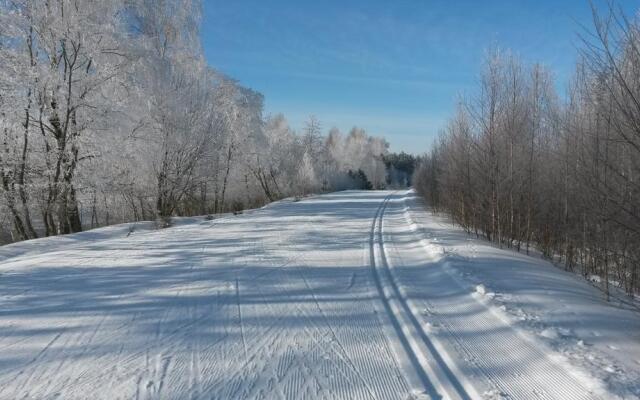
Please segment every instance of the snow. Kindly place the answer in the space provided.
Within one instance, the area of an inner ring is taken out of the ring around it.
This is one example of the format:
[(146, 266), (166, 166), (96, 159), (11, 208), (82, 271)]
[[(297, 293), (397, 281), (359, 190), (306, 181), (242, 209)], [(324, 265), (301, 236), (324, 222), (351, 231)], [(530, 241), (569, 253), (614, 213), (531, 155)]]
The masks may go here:
[(548, 339), (558, 339), (561, 337), (557, 330), (553, 328), (545, 328), (547, 329), (543, 329), (540, 333), (540, 337), (541, 336)]
[(264, 208), (211, 221), (202, 218), (180, 219), (172, 229), (156, 230), (151, 223), (115, 226), (74, 235), (25, 242), (0, 248), (0, 398), (72, 398), (369, 399), (421, 399), (425, 398), (478, 399), (538, 398), (571, 399), (640, 398), (640, 317), (636, 311), (604, 302), (601, 293), (590, 284), (539, 259), (501, 249), (467, 236), (444, 218), (427, 213), (413, 192), (347, 191), (293, 201), (281, 201)]
[(482, 284), (480, 284), (476, 286), (476, 293), (480, 294), (481, 295), (485, 295), (486, 293), (486, 287)]

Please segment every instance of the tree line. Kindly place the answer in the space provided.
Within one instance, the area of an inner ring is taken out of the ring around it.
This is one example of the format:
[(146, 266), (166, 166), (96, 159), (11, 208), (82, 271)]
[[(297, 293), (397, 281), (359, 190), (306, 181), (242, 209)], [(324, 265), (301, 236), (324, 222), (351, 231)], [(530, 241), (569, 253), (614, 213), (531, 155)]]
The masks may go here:
[(283, 115), (263, 116), (263, 96), (209, 66), (204, 59), (199, 30), (201, 6), (199, 0), (0, 0), (0, 234), (7, 240), (21, 240), (80, 231), (87, 228), (129, 221), (157, 219), (167, 221), (171, 216), (219, 213), (260, 205), (279, 198), (321, 191), (361, 187), (363, 177), (372, 189), (385, 186), (386, 172), (384, 159), (389, 143), (356, 127), (346, 135), (334, 128), (324, 136), (320, 122), (312, 116), (300, 132), (293, 131)]
[(510, 52), (492, 51), (486, 59), (475, 94), (460, 101), (455, 112), (429, 154), (422, 160), (414, 178), (416, 188), (436, 211), (445, 211), (470, 233), (483, 236), (501, 245), (528, 252), (533, 245), (546, 256), (563, 263), (568, 270), (578, 270), (587, 277), (600, 280), (608, 298), (611, 283), (631, 294), (637, 293), (640, 282), (640, 22), (637, 17), (629, 18), (612, 7), (606, 16), (593, 11), (593, 29), (585, 32), (574, 76), (563, 99), (557, 95), (551, 70), (539, 64), (528, 65)]

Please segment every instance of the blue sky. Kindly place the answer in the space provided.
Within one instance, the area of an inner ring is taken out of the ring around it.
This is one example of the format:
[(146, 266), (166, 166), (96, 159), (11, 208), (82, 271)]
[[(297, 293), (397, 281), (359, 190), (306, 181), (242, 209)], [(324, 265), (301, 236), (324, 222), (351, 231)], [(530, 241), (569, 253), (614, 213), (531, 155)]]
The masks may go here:
[[(283, 112), (294, 128), (300, 129), (311, 113), (318, 117), (326, 131), (334, 125), (346, 132), (354, 125), (363, 126), (370, 134), (384, 135), (391, 144), (392, 151), (425, 152), (452, 112), (458, 95), (474, 91), (483, 57), (489, 47), (509, 48), (528, 61), (538, 61), (552, 68), (560, 88), (564, 87), (573, 70), (582, 25), (590, 25), (591, 12), (588, 0), (555, 0), (522, 1), (410, 0), (406, 1), (378, 0), (204, 0), (202, 39), (206, 57), (212, 66), (265, 95), (265, 114)], [(638, 8), (639, 1), (622, 1), (628, 13)]]

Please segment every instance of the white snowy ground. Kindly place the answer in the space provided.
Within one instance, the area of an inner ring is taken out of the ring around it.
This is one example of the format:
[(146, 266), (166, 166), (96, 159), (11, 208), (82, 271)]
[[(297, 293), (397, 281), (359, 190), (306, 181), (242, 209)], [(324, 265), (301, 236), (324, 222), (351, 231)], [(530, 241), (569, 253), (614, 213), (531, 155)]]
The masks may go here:
[(585, 282), (538, 259), (495, 248), (483, 241), (471, 239), (458, 229), (424, 211), (412, 192), (346, 192), (314, 197), (299, 202), (283, 201), (245, 214), (208, 221), (190, 218), (173, 228), (155, 231), (144, 225), (129, 235), (128, 226), (117, 226), (69, 236), (20, 243), (0, 248), (0, 399), (38, 398), (91, 399), (328, 399), (514, 398), (589, 399), (640, 398), (640, 316), (635, 312), (602, 302), (600, 293)]

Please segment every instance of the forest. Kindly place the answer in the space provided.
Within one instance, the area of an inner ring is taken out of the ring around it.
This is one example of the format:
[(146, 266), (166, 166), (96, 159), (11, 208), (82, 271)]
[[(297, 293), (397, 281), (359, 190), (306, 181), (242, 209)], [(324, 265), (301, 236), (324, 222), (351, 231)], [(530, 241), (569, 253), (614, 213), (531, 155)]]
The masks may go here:
[(134, 0), (0, 0), (0, 399), (235, 399), (376, 400), (640, 399), (640, 13), (637, 5), (609, 0), (466, 1)]
[(611, 7), (607, 14), (593, 13), (593, 27), (584, 30), (574, 75), (566, 93), (560, 93), (550, 68), (526, 62), (513, 52), (493, 49), (487, 54), (475, 92), (459, 99), (454, 115), (412, 177), (416, 157), (403, 153), (390, 155), (387, 141), (355, 126), (346, 134), (335, 128), (327, 129), (312, 114), (301, 130), (293, 130), (283, 114), (264, 115), (264, 97), (206, 63), (200, 39), (201, 2), (194, 0), (107, 0), (99, 2), (16, 0), (1, 0), (0, 23), (0, 242), (9, 242), (80, 231), (121, 222), (156, 220), (167, 226), (172, 216), (203, 215), (237, 211), (286, 197), (346, 189), (379, 189), (398, 184), (415, 186), (434, 210), (446, 212), (469, 232), (526, 253), (533, 248), (592, 279), (600, 280), (607, 294), (610, 283), (636, 294), (640, 281), (640, 23)]
[(382, 188), (387, 180), (384, 156), (388, 153), (388, 142), (355, 127), (345, 135), (334, 127), (325, 135), (320, 121), (312, 115), (300, 132), (293, 131), (284, 115), (263, 115), (263, 96), (206, 64), (200, 39), (201, 4), (196, 0), (105, 0), (97, 2), (64, 0), (1, 0), (0, 12), (0, 243), (74, 232), (115, 223), (155, 219), (166, 225), (171, 216), (201, 215), (241, 210), (281, 198), (315, 192), (353, 188)]
[(632, 295), (637, 293), (640, 280), (640, 23), (636, 17), (630, 18), (611, 5), (607, 13), (593, 12), (593, 26), (582, 31), (577, 65), (566, 94), (559, 94), (554, 82), (553, 72), (543, 65), (525, 63), (513, 52), (494, 50), (487, 55), (475, 93), (460, 99), (455, 112), (433, 147), (418, 168), (414, 184), (435, 210), (447, 213), (470, 233), (485, 237), (499, 245), (527, 252), (534, 248), (542, 254), (600, 284), (608, 298), (612, 284)]

